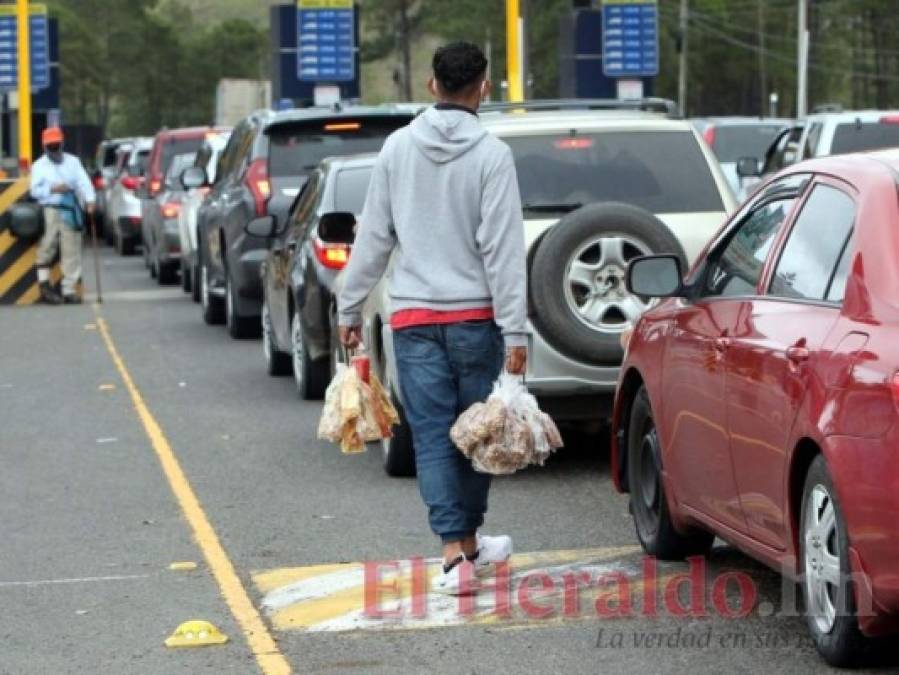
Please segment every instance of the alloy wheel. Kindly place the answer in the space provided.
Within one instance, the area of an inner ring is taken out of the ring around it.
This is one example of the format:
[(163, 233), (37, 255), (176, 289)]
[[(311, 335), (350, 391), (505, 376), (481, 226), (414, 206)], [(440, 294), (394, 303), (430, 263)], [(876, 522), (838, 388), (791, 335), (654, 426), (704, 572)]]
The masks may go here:
[(263, 335), (262, 343), (264, 355), (266, 362), (270, 364), (272, 361), (273, 348), (272, 347), (272, 332), (271, 319), (267, 299), (263, 299), (261, 322)]
[(294, 313), (291, 322), (291, 333), (292, 353), (294, 377), (298, 391), (303, 393), (304, 385), (304, 373), (305, 347), (301, 323), (298, 314)]
[(604, 332), (621, 332), (633, 324), (651, 304), (628, 292), (624, 284), (628, 263), (638, 256), (649, 255), (652, 251), (646, 243), (632, 236), (615, 235), (598, 237), (587, 241), (571, 256), (566, 265), (564, 294), (569, 309), (581, 322), (593, 330)]
[(205, 264), (201, 264), (201, 269), (200, 277), (201, 285), (201, 299), (202, 307), (206, 310), (208, 309), (210, 304), (208, 274), (208, 270)]
[(837, 600), (841, 577), (840, 542), (836, 519), (836, 513), (832, 497), (824, 485), (818, 484), (811, 491), (803, 530), (804, 544), (805, 589), (808, 613), (822, 634), (830, 633), (834, 626), (837, 616)]

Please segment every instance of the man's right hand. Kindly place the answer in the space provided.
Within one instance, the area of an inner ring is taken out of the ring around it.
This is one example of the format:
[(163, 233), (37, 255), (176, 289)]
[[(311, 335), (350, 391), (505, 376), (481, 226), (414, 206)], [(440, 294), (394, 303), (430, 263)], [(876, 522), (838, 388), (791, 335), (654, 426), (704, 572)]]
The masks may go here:
[(509, 347), (506, 351), (506, 360), (505, 367), (507, 372), (513, 375), (524, 375), (526, 371), (527, 361), (527, 348), (519, 346), (517, 347)]
[(63, 183), (55, 183), (51, 188), (51, 193), (62, 194), (72, 191), (67, 184)]
[(341, 343), (348, 348), (354, 349), (360, 345), (362, 340), (361, 326), (339, 326), (339, 334)]

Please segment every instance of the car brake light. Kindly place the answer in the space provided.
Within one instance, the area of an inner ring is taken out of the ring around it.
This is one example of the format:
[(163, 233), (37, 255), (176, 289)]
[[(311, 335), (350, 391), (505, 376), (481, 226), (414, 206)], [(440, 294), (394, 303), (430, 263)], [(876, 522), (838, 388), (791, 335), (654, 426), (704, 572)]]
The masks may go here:
[(161, 190), (162, 186), (162, 178), (155, 177), (150, 180), (149, 186), (149, 190), (150, 196), (154, 196)]
[(340, 270), (344, 268), (349, 260), (350, 250), (350, 246), (346, 244), (327, 243), (316, 237), (313, 242), (313, 246), (316, 257), (322, 265), (329, 269)]
[(267, 164), (265, 159), (256, 159), (249, 166), (246, 173), (245, 182), (251, 193), (255, 202), (256, 216), (259, 217), (266, 215), (266, 204), (271, 195), (271, 187), (268, 175)]
[(593, 139), (589, 138), (565, 138), (554, 141), (554, 145), (557, 149), (564, 150), (574, 150), (587, 149), (593, 146)]
[(324, 127), (325, 131), (357, 131), (361, 129), (361, 123), (357, 122), (349, 122), (345, 123), (327, 123)]
[(136, 190), (139, 186), (142, 180), (138, 177), (132, 176), (125, 176), (120, 179), (121, 184), (124, 188), (132, 191)]
[(162, 205), (161, 211), (164, 218), (169, 219), (177, 218), (180, 210), (180, 204), (175, 202), (167, 202)]
[(880, 118), (879, 121), (882, 124), (899, 124), (899, 114), (892, 114), (890, 115), (885, 115)]
[(100, 176), (96, 176), (93, 180), (93, 187), (97, 190), (102, 190), (105, 185), (104, 179)]
[(703, 137), (706, 142), (710, 147), (714, 147), (715, 137), (715, 128), (713, 125), (709, 125), (703, 132)]
[(899, 370), (891, 377), (890, 386), (893, 400), (895, 408), (899, 413)]

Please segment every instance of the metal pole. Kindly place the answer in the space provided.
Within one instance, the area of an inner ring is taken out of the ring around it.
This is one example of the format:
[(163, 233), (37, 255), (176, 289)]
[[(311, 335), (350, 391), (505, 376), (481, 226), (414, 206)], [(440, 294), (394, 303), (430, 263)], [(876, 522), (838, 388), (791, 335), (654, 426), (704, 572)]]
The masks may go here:
[(523, 22), (520, 11), (520, 0), (506, 0), (506, 23), (507, 43), (506, 47), (508, 94), (509, 102), (520, 102), (524, 100), (523, 44)]
[(101, 272), (100, 258), (96, 220), (93, 211), (89, 215), (91, 230), (94, 262), (97, 298), (96, 301), (98, 304), (102, 304)]
[(807, 115), (808, 104), (807, 100), (808, 76), (809, 33), (808, 28), (808, 0), (798, 0), (798, 31), (797, 40), (798, 44), (797, 73), (797, 117), (801, 119)]
[(688, 36), (688, 0), (681, 0), (679, 20), (680, 45), (678, 83), (678, 104), (683, 115), (686, 116), (687, 74)]
[(18, 115), (19, 137), (19, 156), (20, 168), (26, 171), (30, 171), (32, 156), (32, 132), (30, 50), (30, 29), (28, 0), (17, 0), (16, 8), (17, 18), (18, 85)]

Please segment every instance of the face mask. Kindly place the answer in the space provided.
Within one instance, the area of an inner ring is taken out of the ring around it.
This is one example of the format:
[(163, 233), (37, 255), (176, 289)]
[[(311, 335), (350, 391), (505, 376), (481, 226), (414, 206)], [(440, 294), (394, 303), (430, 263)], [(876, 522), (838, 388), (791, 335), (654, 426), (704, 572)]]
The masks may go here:
[(55, 161), (58, 161), (62, 159), (62, 146), (59, 144), (51, 144), (46, 146), (46, 150), (51, 159)]

